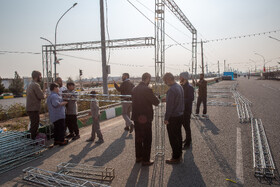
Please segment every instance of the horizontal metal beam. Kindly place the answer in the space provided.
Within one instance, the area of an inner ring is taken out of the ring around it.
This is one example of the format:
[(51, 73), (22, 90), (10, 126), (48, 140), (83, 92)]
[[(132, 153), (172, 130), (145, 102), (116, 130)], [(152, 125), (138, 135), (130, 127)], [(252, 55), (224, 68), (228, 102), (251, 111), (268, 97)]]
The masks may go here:
[(192, 34), (196, 34), (197, 32), (197, 31), (192, 24), (185, 15), (176, 3), (172, 0), (165, 0), (163, 1), (164, 3), (172, 12), (187, 28)]
[[(141, 37), (137, 38), (118, 39), (112, 40), (106, 40), (106, 48), (122, 48), (137, 47), (150, 46), (154, 46), (155, 44), (155, 38), (151, 37)], [(63, 51), (68, 51), (87, 50), (94, 50), (101, 49), (101, 41), (91, 41), (87, 42), (81, 42), (71, 43), (57, 44), (56, 47), (56, 52)], [(43, 52), (54, 52), (54, 46), (50, 45), (43, 45)]]

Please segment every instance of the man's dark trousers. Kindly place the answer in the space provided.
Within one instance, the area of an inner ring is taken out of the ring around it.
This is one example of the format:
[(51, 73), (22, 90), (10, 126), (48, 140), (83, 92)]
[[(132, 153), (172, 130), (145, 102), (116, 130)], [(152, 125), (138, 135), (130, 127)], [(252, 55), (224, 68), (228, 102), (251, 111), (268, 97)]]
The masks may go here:
[(134, 121), (135, 137), (135, 144), (136, 158), (143, 158), (141, 159), (145, 162), (149, 162), (150, 161), (150, 157), (152, 140), (152, 122), (140, 123), (136, 121)]
[(66, 115), (65, 124), (65, 131), (67, 128), (68, 127), (70, 134), (76, 133), (75, 134), (75, 135), (79, 135), (79, 129), (77, 123), (77, 115)]
[(207, 104), (206, 106), (207, 101), (207, 97), (198, 97), (197, 102), (196, 114), (199, 114), (199, 108), (200, 110), (201, 101), (203, 104), (203, 114), (206, 114), (207, 112)]
[(65, 119), (60, 119), (58, 120), (54, 122), (53, 121), (54, 127), (54, 141), (57, 141), (64, 142), (65, 128)]
[(188, 145), (190, 144), (192, 140), (191, 135), (190, 120), (191, 116), (191, 112), (189, 111), (184, 111), (183, 122), (183, 126), (185, 130), (186, 134), (185, 144)]
[(36, 137), (38, 131), (40, 118), (39, 115), (39, 111), (29, 111), (27, 112), (31, 123), (30, 128), (29, 130), (31, 134), (31, 137), (34, 141)]
[(168, 121), (170, 123), (168, 124), (167, 125), (167, 130), (171, 147), (173, 152), (172, 159), (178, 159), (181, 157), (182, 153), (182, 135), (181, 131), (183, 119), (183, 116), (179, 116), (177, 117), (170, 117)]

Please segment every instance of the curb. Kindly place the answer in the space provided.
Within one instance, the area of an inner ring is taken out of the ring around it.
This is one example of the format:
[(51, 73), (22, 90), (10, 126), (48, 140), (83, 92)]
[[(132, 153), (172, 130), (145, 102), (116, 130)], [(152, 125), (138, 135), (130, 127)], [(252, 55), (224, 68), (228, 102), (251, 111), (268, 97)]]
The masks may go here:
[(10, 99), (15, 98), (26, 97), (26, 94), (21, 95), (23, 96), (16, 96), (12, 95), (4, 96), (0, 96), (0, 99)]
[[(117, 116), (120, 116), (122, 113), (122, 106), (118, 106), (120, 107), (115, 107), (107, 109), (103, 111), (101, 111), (100, 116), (100, 122), (103, 121), (113, 118)], [(78, 125), (79, 128), (87, 126), (92, 124), (92, 117), (91, 117), (84, 123), (78, 119), (77, 121)]]

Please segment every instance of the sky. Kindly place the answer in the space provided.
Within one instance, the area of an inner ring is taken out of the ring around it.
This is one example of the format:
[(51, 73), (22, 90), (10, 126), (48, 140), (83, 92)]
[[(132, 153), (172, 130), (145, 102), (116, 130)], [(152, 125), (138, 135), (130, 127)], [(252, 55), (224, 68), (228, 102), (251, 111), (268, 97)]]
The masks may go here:
[[(280, 42), (275, 39), (280, 39), (280, 0), (232, 0), (228, 1), (222, 0), (174, 0), (198, 32), (198, 41), (209, 41), (203, 44), (204, 54), (204, 61), (208, 66), (208, 72), (218, 72), (218, 60), (220, 64), (220, 70), (224, 71), (224, 59), (226, 62), (226, 67), (241, 71), (263, 69), (264, 62), (266, 67), (275, 66), (280, 62)], [(57, 35), (57, 44), (78, 42), (101, 41), (100, 28), (100, 0), (24, 0), (0, 0), (0, 78), (13, 78), (16, 70), (20, 76), (30, 77), (32, 70), (42, 71), (42, 45), (49, 45), (47, 41), (40, 39), (40, 37), (46, 38), (54, 43), (56, 23), (63, 13), (75, 3), (79, 3), (67, 13), (58, 24)], [(154, 20), (155, 0), (128, 0), (147, 17), (145, 17), (140, 13), (126, 0), (104, 0), (106, 23), (106, 39), (120, 39), (142, 37), (154, 37), (154, 25), (148, 20)], [(191, 33), (173, 14), (166, 6), (165, 23), (165, 33), (173, 39), (165, 36), (165, 44), (173, 46), (165, 49), (165, 71), (175, 74), (185, 71), (190, 71), (191, 59)], [(111, 76), (121, 76), (122, 73), (127, 72), (133, 77), (141, 76), (145, 72), (149, 72), (154, 76), (155, 69), (154, 64), (154, 47), (137, 48), (107, 50), (107, 62), (111, 69)], [(79, 75), (79, 69), (83, 69), (83, 78), (102, 77), (101, 50), (83, 51), (61, 52), (57, 56), (62, 59), (56, 70), (63, 79), (71, 78), (76, 80)], [(198, 72), (201, 72), (201, 47), (199, 42), (198, 47)], [(181, 43), (182, 46), (173, 44)], [(226, 39), (233, 37), (238, 39)], [(269, 36), (276, 38), (272, 40)]]

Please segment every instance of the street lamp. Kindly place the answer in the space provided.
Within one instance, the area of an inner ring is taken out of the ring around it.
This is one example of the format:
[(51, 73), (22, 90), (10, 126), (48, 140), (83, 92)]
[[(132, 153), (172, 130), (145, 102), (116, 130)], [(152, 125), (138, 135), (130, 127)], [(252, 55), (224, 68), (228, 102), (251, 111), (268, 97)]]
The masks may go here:
[(262, 57), (264, 62), (264, 69), (263, 69), (265, 73), (265, 60), (264, 56), (260, 54), (255, 52), (254, 54)]
[(55, 31), (55, 37), (54, 52), (55, 59), (54, 66), (54, 75), (55, 73), (54, 77), (56, 80), (56, 67), (57, 59), (56, 48), (57, 34), (57, 30), (58, 24), (65, 14), (68, 12), (78, 4), (76, 3), (74, 3), (64, 14), (60, 17), (56, 24)]
[(256, 61), (255, 61), (251, 59), (248, 59), (253, 62), (254, 62), (255, 66), (255, 73), (256, 71)]
[(280, 40), (271, 36), (267, 36), (270, 38), (280, 42)]

